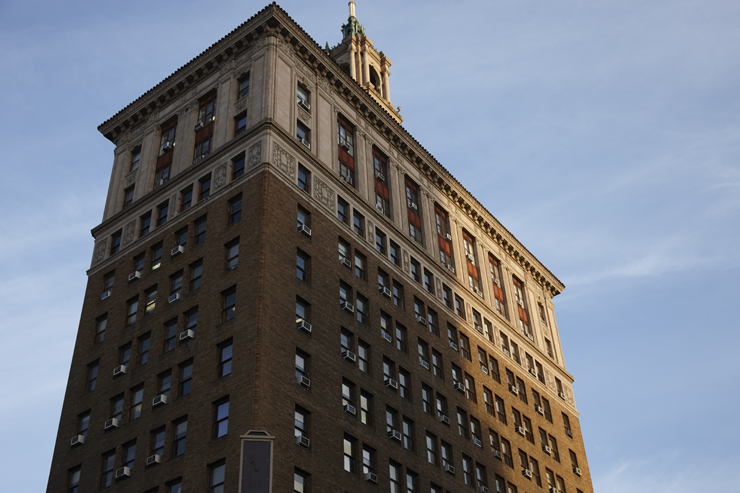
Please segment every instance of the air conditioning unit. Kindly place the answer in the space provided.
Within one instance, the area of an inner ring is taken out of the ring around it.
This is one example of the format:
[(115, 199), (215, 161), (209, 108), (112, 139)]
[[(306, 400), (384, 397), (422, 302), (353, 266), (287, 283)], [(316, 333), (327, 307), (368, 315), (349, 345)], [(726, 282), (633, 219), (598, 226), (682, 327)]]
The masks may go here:
[(381, 213), (385, 214), (384, 208), (382, 203), (376, 203), (376, 207)]
[(354, 406), (350, 404), (345, 404), (343, 407), (343, 411), (349, 414), (354, 415), (356, 414), (356, 410)]
[(580, 468), (576, 467), (573, 467), (573, 472), (576, 474), (580, 477), (582, 474)]
[(136, 270), (128, 276), (128, 281), (130, 282), (141, 278), (142, 274), (143, 273), (139, 270)]
[(516, 395), (520, 395), (519, 394), (517, 387), (513, 385), (509, 385), (509, 391), (514, 394)]
[(535, 409), (537, 413), (541, 414), (539, 415), (544, 415), (544, 410), (542, 406), (536, 405), (535, 404)]
[(536, 369), (534, 368), (529, 368), (529, 373), (533, 375), (536, 379), (538, 377), (538, 373)]
[(455, 269), (453, 265), (451, 264), (446, 264), (447, 269), (451, 271), (454, 275), (455, 272)]
[(445, 233), (444, 235), (444, 239), (451, 242), (452, 238), (450, 233)]
[(401, 441), (402, 437), (401, 433), (397, 430), (392, 429), (387, 432), (388, 436), (388, 438), (396, 440)]
[(128, 467), (124, 467), (117, 469), (115, 473), (115, 478), (117, 479), (131, 476), (131, 469)]
[(385, 332), (383, 334), (383, 339), (390, 343), (392, 343), (392, 337), (389, 333)]
[(522, 471), (522, 475), (527, 478), (530, 479), (532, 479), (532, 472), (528, 469), (523, 469)]
[(542, 447), (543, 453), (544, 451), (547, 455), (551, 455), (552, 454), (552, 450), (550, 446), (546, 445), (543, 445)]
[(104, 429), (107, 430), (117, 428), (119, 427), (119, 419), (115, 418), (110, 418), (112, 419), (107, 420), (104, 425)]
[(299, 224), (297, 227), (297, 231), (304, 234), (305, 235), (310, 238), (312, 234), (311, 230), (307, 225), (303, 224)]
[(485, 486), (480, 486), (479, 489), (479, 493), (489, 493), (489, 489)]
[(499, 459), (502, 459), (502, 455), (500, 451), (498, 450), (493, 450), (492, 453), (493, 456)]
[(310, 388), (311, 383), (309, 378), (303, 375), (300, 375), (296, 377), (296, 383), (307, 388)]
[(340, 174), (340, 177), (347, 183), (352, 186), (353, 184), (353, 180), (351, 175), (347, 174)]
[(345, 140), (341, 142), (341, 146), (345, 151), (350, 152), (352, 148), (352, 146)]
[(181, 341), (185, 341), (189, 339), (194, 339), (195, 335), (194, 331), (190, 329), (187, 329), (181, 333), (179, 337), (180, 342)]
[(448, 464), (444, 466), (444, 471), (446, 472), (454, 475), (455, 474), (455, 470), (454, 466)]
[(162, 394), (155, 396), (152, 401), (152, 407), (154, 407), (167, 404), (169, 399), (167, 395), (163, 394)]
[(125, 365), (120, 365), (116, 367), (115, 367), (113, 371), (113, 375), (114, 377), (122, 374), (126, 374), (127, 372), (127, 366)]
[(346, 360), (350, 361), (354, 363), (356, 360), (356, 355), (354, 352), (347, 350), (343, 350), (342, 353), (342, 358)]
[(423, 325), (426, 325), (426, 321), (423, 315), (415, 315), (415, 318), (417, 322)]
[(488, 367), (487, 369), (486, 365), (480, 365), (480, 370), (486, 374), (490, 373), (489, 372)]
[(302, 138), (298, 138), (299, 141), (305, 146), (309, 149), (310, 149), (310, 144), (307, 140)]
[(484, 332), (482, 326), (478, 325), (479, 324), (474, 324), (475, 329), (479, 332), (479, 333), (484, 334)]
[(163, 186), (165, 184), (165, 180), (163, 179), (159, 179), (156, 184), (157, 187)]
[(480, 439), (474, 437), (472, 440), (475, 445), (479, 447), (482, 447), (482, 443)]
[(517, 304), (523, 308), (524, 306), (523, 301), (521, 299), (517, 298), (516, 300)]
[(168, 141), (163, 144), (162, 143), (161, 150), (165, 152), (173, 149), (173, 142)]
[(492, 277), (492, 279), (495, 285), (499, 287), (500, 287), (500, 283), (499, 279), (498, 279), (494, 277)]
[(378, 478), (376, 474), (369, 472), (364, 474), (364, 480), (372, 483), (377, 484), (378, 480)]
[(554, 487), (550, 487), (549, 489), (549, 493), (561, 493), (559, 492), (561, 491)]
[(465, 391), (465, 389), (462, 383), (458, 382), (455, 382), (454, 385), (454, 389), (458, 391), (463, 392)]
[(398, 386), (398, 382), (395, 380), (391, 378), (386, 378), (384, 382), (386, 387), (391, 388), (389, 389), (397, 390)]
[(440, 414), (438, 418), (440, 422), (446, 425), (449, 425), (450, 423), (448, 416), (444, 415), (445, 414)]
[(103, 300), (111, 296), (112, 292), (111, 290), (107, 290), (101, 294), (101, 300)]
[(502, 346), (502, 349), (504, 353), (508, 356), (511, 356), (510, 351), (508, 348)]
[(194, 129), (196, 132), (202, 129), (204, 125), (205, 124), (201, 121), (198, 121), (195, 126)]
[(374, 176), (381, 181), (385, 182), (385, 176), (381, 173), (377, 171), (375, 171)]
[(77, 435), (73, 437), (72, 437), (70, 446), (74, 446), (84, 444), (86, 439), (87, 438), (83, 435)]
[(295, 443), (305, 448), (309, 448), (310, 442), (309, 438), (305, 437), (307, 436), (300, 435), (295, 437)]
[(521, 435), (524, 436), (526, 435), (526, 430), (521, 426), (515, 426), (515, 431)]
[(178, 245), (171, 250), (171, 257), (172, 257), (176, 256), (185, 252), (185, 248), (181, 245)]
[(350, 268), (351, 268), (351, 262), (348, 258), (341, 256), (339, 258), (340, 263), (344, 265), (345, 267)]
[(449, 346), (456, 351), (458, 351), (459, 350), (458, 345), (457, 343), (451, 340), (449, 342)]
[(480, 297), (483, 298), (484, 296), (483, 292), (479, 289), (478, 288), (474, 288), (475, 293)]
[(390, 289), (384, 286), (379, 286), (379, 290), (381, 294), (389, 298), (391, 298), (392, 294)]
[(341, 300), (340, 303), (340, 307), (344, 310), (350, 313), (354, 313), (354, 305), (345, 300)]
[(298, 329), (302, 330), (307, 333), (311, 333), (312, 329), (312, 328), (311, 324), (304, 320), (296, 321), (296, 325)]
[(466, 259), (472, 263), (476, 262), (475, 261), (474, 256), (471, 254), (466, 254)]
[(180, 293), (173, 293), (169, 298), (169, 303), (171, 303), (180, 299)]
[(565, 431), (566, 435), (570, 437), (571, 438), (573, 438), (573, 435), (571, 430), (569, 429), (565, 429)]
[(418, 207), (416, 203), (408, 201), (408, 207), (411, 209), (418, 210)]
[(155, 454), (148, 457), (147, 456), (146, 462), (146, 466), (149, 466), (162, 463), (162, 456), (158, 454)]
[(429, 370), (429, 362), (424, 359), (421, 356), (420, 359), (420, 364), (424, 369)]
[(310, 104), (304, 99), (300, 97), (298, 97), (297, 100), (297, 104), (305, 109), (305, 110), (310, 111)]

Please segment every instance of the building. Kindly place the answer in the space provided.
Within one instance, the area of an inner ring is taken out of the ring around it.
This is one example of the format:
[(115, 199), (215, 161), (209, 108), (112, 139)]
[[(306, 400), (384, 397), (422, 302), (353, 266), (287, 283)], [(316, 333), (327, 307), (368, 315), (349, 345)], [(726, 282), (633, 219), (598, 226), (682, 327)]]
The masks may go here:
[(376, 50), (355, 16), (353, 1), (340, 45), (321, 48), (275, 3), (267, 7), (98, 127), (116, 148), (103, 222), (94, 228), (95, 247), (47, 491), (188, 492), (279, 492), (371, 492), (481, 492), (593, 492), (569, 375), (564, 365), (552, 300), (565, 287), (404, 129), (389, 94), (390, 59)]

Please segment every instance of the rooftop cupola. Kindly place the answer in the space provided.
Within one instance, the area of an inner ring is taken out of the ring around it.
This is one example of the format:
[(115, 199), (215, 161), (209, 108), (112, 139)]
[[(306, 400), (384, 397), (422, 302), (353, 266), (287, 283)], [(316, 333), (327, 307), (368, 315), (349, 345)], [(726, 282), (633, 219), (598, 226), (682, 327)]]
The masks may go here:
[(347, 73), (359, 84), (400, 123), (403, 119), (396, 108), (391, 104), (389, 85), (390, 67), (392, 63), (384, 53), (377, 50), (365, 32), (364, 26), (360, 24), (356, 16), (356, 5), (354, 1), (349, 1), (349, 17), (347, 23), (341, 26), (343, 38), (339, 44), (329, 50), (330, 55), (340, 66)]

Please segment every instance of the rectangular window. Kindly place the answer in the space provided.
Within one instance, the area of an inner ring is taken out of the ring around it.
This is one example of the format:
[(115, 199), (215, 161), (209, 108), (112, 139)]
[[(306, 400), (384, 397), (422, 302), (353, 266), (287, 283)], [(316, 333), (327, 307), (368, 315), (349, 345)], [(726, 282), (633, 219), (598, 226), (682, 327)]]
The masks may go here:
[(433, 409), (432, 398), (433, 392), (432, 388), (423, 383), (422, 384), (422, 400), (423, 408), (424, 412), (430, 415), (433, 415)]
[(472, 459), (464, 454), (462, 456), (462, 462), (463, 476), (464, 484), (468, 486), (473, 486), (472, 467)]
[(466, 319), (464, 302), (461, 298), (456, 295), (455, 298), (455, 311), (458, 316), (465, 320)]
[(403, 287), (398, 283), (394, 281), (393, 283), (392, 292), (394, 305), (398, 307), (403, 310), (405, 309), (404, 300), (404, 296)]
[(408, 418), (404, 417), (402, 420), (402, 431), (403, 445), (406, 449), (411, 451), (415, 451), (414, 438), (414, 425), (413, 421)]
[(180, 193), (180, 212), (184, 212), (192, 206), (193, 190), (192, 185), (184, 189)]
[(407, 208), (407, 212), (409, 227), (409, 234), (419, 245), (423, 245), (423, 243), (420, 210), (420, 205), (418, 193), (418, 186), (407, 177), (405, 180), (405, 184)]
[(218, 377), (222, 377), (227, 375), (231, 373), (233, 352), (233, 344), (231, 340), (225, 342), (220, 344), (218, 348), (219, 358), (218, 373)]
[(295, 360), (295, 375), (298, 382), (304, 377), (308, 378), (309, 372), (309, 368), (310, 356), (306, 353), (300, 350), (301, 349), (296, 349)]
[(180, 375), (179, 392), (179, 396), (181, 397), (190, 393), (191, 389), (192, 379), (193, 365), (192, 360), (187, 362), (180, 365)]
[(451, 310), (452, 310), (453, 306), (452, 305), (452, 291), (447, 285), (443, 284), (443, 299), (446, 306)]
[(355, 262), (354, 260), (355, 268), (355, 276), (363, 280), (366, 280), (366, 269), (367, 261), (365, 256), (355, 251)]
[(426, 436), (427, 458), (429, 463), (436, 466), (438, 462), (437, 455), (438, 455), (437, 448), (437, 437), (431, 433), (427, 432)]
[(195, 333), (197, 326), (198, 314), (197, 307), (196, 307), (185, 314), (185, 330), (191, 330)]
[(465, 372), (464, 377), (465, 394), (467, 399), (473, 402), (477, 402), (476, 394), (475, 389), (475, 383), (473, 378)]
[(123, 207), (124, 209), (128, 207), (133, 203), (135, 186), (133, 185), (124, 190), (124, 200)]
[[(247, 125), (247, 112), (243, 112), (234, 117), (235, 129), (235, 136), (241, 135), (246, 131)], [(244, 162), (244, 158), (241, 158), (242, 163), (241, 169), (243, 175), (244, 168), (243, 164)], [(241, 174), (233, 177), (235, 179), (242, 175)]]
[(157, 269), (161, 266), (162, 250), (162, 244), (161, 242), (151, 247), (151, 256), (152, 258), (150, 270), (153, 271)]
[(164, 449), (166, 433), (165, 432), (165, 427), (150, 432), (150, 450), (152, 455), (159, 455), (161, 458), (164, 454)]
[(209, 493), (223, 493), (225, 490), (225, 464), (222, 460), (217, 463), (209, 466)]
[(495, 398), (495, 405), (496, 415), (499, 421), (505, 425), (507, 424), (506, 417), (505, 405), (503, 399), (496, 395)]
[(87, 433), (89, 428), (90, 416), (90, 412), (89, 410), (82, 413), (77, 416), (78, 430), (78, 434), (87, 437)]
[(168, 370), (158, 375), (158, 393), (167, 397), (171, 396), (170, 395), (172, 380), (172, 374), (171, 370)]
[(337, 199), (337, 216), (340, 221), (346, 224), (349, 224), (349, 215), (350, 209), (348, 203), (339, 196)]
[(242, 195), (238, 193), (238, 195), (229, 200), (229, 213), (228, 224), (233, 224), (241, 220), (242, 206)]
[(417, 474), (407, 469), (406, 476), (406, 493), (418, 493), (418, 482), (419, 482)]
[(304, 192), (310, 193), (310, 180), (311, 174), (303, 165), (299, 164), (298, 169), (298, 185)]
[(439, 378), (444, 379), (444, 375), (442, 354), (436, 350), (432, 348), (432, 367), (434, 375)]
[(309, 275), (310, 257), (304, 252), (299, 249), (298, 248), (296, 258), (296, 277), (302, 281), (309, 283)]
[(294, 474), (294, 493), (309, 493), (309, 483), (310, 475), (304, 471), (303, 471), (295, 467)]
[(174, 428), (172, 452), (172, 457), (177, 457), (185, 453), (186, 440), (187, 428), (187, 419), (184, 419), (174, 423)]
[(143, 398), (143, 390), (144, 392), (143, 385), (130, 390), (130, 397), (129, 422), (139, 418), (141, 414)]
[(308, 127), (301, 122), (297, 120), (296, 129), (296, 136), (297, 140), (303, 144), (306, 148), (310, 149), (310, 131)]
[(310, 321), (310, 304), (298, 297), (296, 297), (296, 323), (303, 321)]
[(373, 146), (374, 181), (375, 201), (377, 209), (383, 214), (390, 218), (389, 185), (388, 178), (387, 157)]
[(96, 321), (96, 325), (95, 344), (103, 342), (105, 336), (105, 332), (107, 324), (107, 315), (103, 315), (105, 316), (99, 317)]
[(364, 238), (365, 228), (365, 221), (364, 216), (355, 209), (353, 212), (353, 229), (356, 234), (363, 238)]
[(493, 290), (495, 307), (498, 313), (505, 317), (507, 316), (506, 311), (506, 305), (501, 274), (500, 262), (489, 253), (489, 264)]
[(156, 304), (157, 289), (156, 285), (153, 287), (148, 289), (145, 293), (146, 302), (146, 306), (144, 316), (148, 316), (154, 311)]
[(227, 397), (215, 402), (213, 405), (213, 439), (218, 438), (226, 435), (228, 430), (229, 404), (229, 398)]
[(466, 439), (468, 438), (468, 422), (467, 413), (459, 408), (457, 408), (457, 419), (458, 431), (459, 435)]
[(472, 361), (471, 357), (470, 344), (468, 337), (461, 332), (459, 334), (460, 352), (463, 357), (469, 361)]
[(528, 314), (526, 299), (522, 282), (515, 277), (512, 277), (512, 281), (514, 286), (514, 294), (517, 305), (518, 313), (518, 324), (523, 333), (533, 341), (533, 335), (531, 331)]
[(140, 227), (139, 236), (140, 238), (146, 236), (150, 232), (151, 224), (151, 212), (147, 212), (147, 213), (141, 216), (139, 220)]
[(77, 466), (67, 471), (68, 481), (67, 483), (68, 485), (67, 493), (78, 493), (79, 483), (80, 482), (81, 466)]
[(464, 230), (462, 234), (465, 253), (467, 269), (469, 287), (482, 297), (479, 271), (477, 265), (475, 243), (475, 239)]
[(436, 312), (430, 308), (428, 308), (427, 313), (427, 319), (430, 332), (435, 336), (439, 337), (439, 330), (438, 317)]
[(308, 111), (310, 111), (310, 93), (300, 82), (297, 86), (297, 104), (302, 107)]
[(365, 297), (358, 293), (356, 297), (356, 315), (357, 321), (366, 325), (368, 321), (369, 303)]
[(406, 328), (397, 322), (396, 323), (396, 328), (395, 332), (396, 340), (396, 348), (400, 351), (404, 352), (404, 353), (408, 352), (407, 339), (407, 332)]
[(165, 323), (164, 330), (164, 345), (163, 352), (166, 352), (175, 349), (176, 345), (177, 327), (177, 318)]
[(504, 463), (509, 466), (513, 468), (513, 459), (512, 459), (510, 442), (501, 436), (501, 451), (503, 458)]
[(362, 451), (363, 470), (363, 474), (374, 473), (375, 469), (375, 450), (371, 447), (365, 444)]
[(377, 251), (381, 254), (385, 256), (386, 254), (386, 243), (387, 239), (385, 234), (376, 227), (375, 234), (375, 246)]
[(419, 262), (417, 261), (412, 257), (410, 261), (411, 276), (414, 281), (421, 284), (421, 268)]
[(248, 73), (238, 79), (238, 99), (241, 99), (249, 94), (250, 84), (250, 74)]
[(124, 394), (120, 394), (110, 400), (110, 419), (116, 419), (120, 421), (122, 418), (124, 403)]
[(440, 253), (440, 262), (454, 272), (454, 267), (452, 253), (452, 240), (450, 232), (449, 223), (447, 214), (439, 205), (435, 204), (435, 217), (438, 240), (438, 244)]
[(412, 393), (411, 392), (411, 377), (410, 373), (402, 368), (399, 368), (399, 375), (398, 373), (399, 381), (399, 391), (402, 398), (409, 400), (411, 400)]
[(340, 238), (338, 241), (338, 245), (339, 261), (346, 266), (349, 267), (351, 266), (350, 256), (351, 258), (351, 248), (347, 242)]
[(308, 418), (310, 413), (301, 407), (296, 404), (294, 414), (294, 436), (299, 438), (300, 437), (308, 437)]
[(211, 189), (211, 175), (209, 174), (199, 179), (199, 195), (198, 200), (199, 202), (209, 198)]
[(433, 274), (426, 269), (424, 269), (424, 286), (427, 291), (432, 294), (435, 294), (434, 283), (434, 279)]
[(542, 404), (545, 418), (551, 423), (553, 422), (552, 418), (550, 405), (548, 400), (547, 399), (543, 397), (542, 400)]
[(205, 241), (206, 234), (207, 218), (204, 216), (195, 221), (195, 227), (194, 238), (195, 244), (199, 244)]
[(109, 487), (113, 484), (114, 467), (115, 459), (115, 449), (102, 455), (101, 479), (100, 480), (100, 489), (103, 489)]
[(390, 493), (402, 493), (401, 486), (401, 465), (394, 462), (390, 460), (389, 467)]
[(138, 308), (138, 296), (127, 301), (126, 324), (128, 326), (134, 325), (136, 321), (137, 314)]
[(442, 463), (443, 467), (450, 466), (454, 466), (453, 455), (452, 450), (452, 446), (444, 441), (441, 441), (441, 451)]
[(356, 462), (355, 458), (356, 452), (356, 439), (345, 433), (343, 443), (344, 470), (350, 473), (354, 474), (356, 470)]
[(401, 265), (401, 252), (400, 248), (396, 243), (389, 239), (389, 248), (391, 261), (396, 265), (400, 267)]
[(236, 291), (236, 287), (234, 286), (221, 293), (222, 299), (222, 322), (230, 320), (235, 317)]
[(390, 316), (381, 311), (380, 318), (380, 323), (382, 338), (388, 342), (392, 342), (391, 327), (391, 320)]
[(360, 419), (362, 423), (369, 426), (373, 426), (372, 411), (372, 394), (369, 393), (363, 390), (360, 394)]
[(364, 372), (369, 374), (371, 372), (370, 357), (370, 352), (371, 350), (370, 345), (359, 339), (358, 344), (358, 366), (360, 370)]
[(354, 143), (353, 136), (354, 127), (345, 119), (340, 115), (337, 119), (338, 164), (338, 171), (341, 178), (352, 187), (354, 187), (355, 181)]
[(194, 263), (190, 265), (190, 292), (200, 288), (202, 275), (202, 260), (199, 260)]
[(169, 205), (169, 200), (157, 206), (157, 219), (156, 223), (157, 227), (164, 225), (167, 221), (168, 217)]
[(173, 302), (179, 299), (182, 293), (183, 274), (181, 270), (170, 277), (170, 294), (169, 303)]
[(177, 118), (176, 116), (162, 125), (161, 131), (159, 155), (156, 163), (155, 174), (155, 187), (164, 185), (170, 179), (170, 170), (173, 158), (175, 142), (175, 138), (177, 123)]
[(239, 254), (239, 237), (230, 242), (225, 245), (225, 251), (226, 257), (225, 266), (225, 270), (230, 270), (234, 269), (238, 266)]

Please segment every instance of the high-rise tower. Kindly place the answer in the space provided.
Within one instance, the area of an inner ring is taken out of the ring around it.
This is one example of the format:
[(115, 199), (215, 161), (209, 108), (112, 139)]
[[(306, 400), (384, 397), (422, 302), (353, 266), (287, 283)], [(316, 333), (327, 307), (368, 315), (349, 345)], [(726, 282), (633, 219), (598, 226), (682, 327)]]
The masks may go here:
[(565, 369), (552, 300), (565, 286), (403, 129), (389, 96), (389, 59), (374, 49), (351, 6), (340, 45), (321, 48), (275, 3), (267, 7), (98, 127), (116, 148), (103, 222), (94, 228), (95, 247), (47, 491), (192, 492), (309, 492), (456, 492), (472, 486), (477, 492), (593, 491), (571, 386), (573, 378)]

